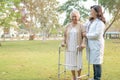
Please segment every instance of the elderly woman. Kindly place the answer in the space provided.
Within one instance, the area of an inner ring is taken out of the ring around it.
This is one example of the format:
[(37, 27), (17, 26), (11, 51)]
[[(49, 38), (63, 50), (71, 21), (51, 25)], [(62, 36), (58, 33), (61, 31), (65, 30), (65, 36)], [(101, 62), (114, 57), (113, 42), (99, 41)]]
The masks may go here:
[(75, 71), (79, 72), (78, 73), (78, 76), (80, 76), (82, 67), (82, 50), (85, 46), (84, 41), (85, 43), (84, 39), (83, 34), (85, 31), (84, 27), (83, 26), (79, 21), (80, 17), (79, 11), (75, 10), (74, 10), (70, 13), (71, 23), (69, 23), (66, 27), (64, 35), (64, 43), (63, 41), (62, 46), (66, 46), (66, 65), (67, 63), (66, 69), (71, 70), (72, 76), (73, 76), (72, 80), (76, 80), (76, 75)]
[(88, 59), (91, 65), (92, 63), (93, 65), (94, 79), (91, 80), (101, 80), (101, 70), (102, 72), (101, 67), (101, 65), (103, 61), (104, 49), (104, 40), (103, 36), (105, 27), (105, 18), (103, 16), (102, 10), (101, 6), (97, 5), (95, 5), (91, 7), (90, 15), (90, 19), (89, 20), (85, 25), (86, 29), (86, 33), (85, 35), (87, 38), (87, 44), (86, 48), (87, 50)]

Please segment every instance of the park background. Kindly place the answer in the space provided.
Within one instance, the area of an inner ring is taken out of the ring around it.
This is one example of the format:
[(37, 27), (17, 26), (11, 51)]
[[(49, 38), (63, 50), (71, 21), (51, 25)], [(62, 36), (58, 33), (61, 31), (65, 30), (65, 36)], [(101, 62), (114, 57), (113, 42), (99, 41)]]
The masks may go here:
[[(120, 61), (119, 63), (120, 57), (119, 59), (120, 53), (120, 8), (119, 3), (120, 5), (120, 0), (0, 0), (0, 80), (57, 80), (58, 68), (58, 48), (63, 38), (63, 34), (66, 23), (67, 25), (70, 21), (70, 17), (69, 15), (72, 10), (75, 9), (79, 10), (79, 11), (81, 15), (80, 22), (85, 23), (89, 17), (89, 7), (95, 4), (98, 4), (102, 6), (104, 15), (105, 15), (107, 21), (104, 35), (105, 39), (105, 54), (104, 58), (102, 80), (119, 80), (120, 78)], [(84, 63), (83, 66), (84, 68), (82, 74), (87, 73), (87, 66), (85, 50), (84, 51), (83, 55), (84, 53), (83, 59)], [(71, 80), (71, 75), (69, 71), (67, 73), (67, 80)], [(91, 76), (89, 77), (92, 77), (92, 66), (91, 69)], [(63, 80), (63, 74), (60, 79)], [(86, 76), (83, 80), (87, 80)]]

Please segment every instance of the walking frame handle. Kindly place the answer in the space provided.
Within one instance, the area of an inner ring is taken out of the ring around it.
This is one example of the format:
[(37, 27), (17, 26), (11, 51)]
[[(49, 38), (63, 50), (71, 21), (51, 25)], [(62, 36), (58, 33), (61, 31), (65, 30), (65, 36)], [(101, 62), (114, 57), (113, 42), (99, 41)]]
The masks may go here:
[[(61, 64), (60, 61), (61, 48), (66, 47), (61, 45), (63, 44), (60, 44), (59, 46), (59, 50), (58, 63), (58, 80), (60, 80), (60, 74), (63, 73), (64, 73), (65, 79), (66, 77), (66, 70), (65, 68), (63, 72), (60, 72), (60, 66), (62, 65), (66, 66), (66, 64)], [(89, 79), (90, 73), (90, 65), (88, 61), (88, 74), (82, 75), (77, 77), (77, 79), (79, 79), (83, 77), (88, 76)], [(76, 49), (77, 49), (77, 53), (78, 53), (80, 46), (77, 46)]]

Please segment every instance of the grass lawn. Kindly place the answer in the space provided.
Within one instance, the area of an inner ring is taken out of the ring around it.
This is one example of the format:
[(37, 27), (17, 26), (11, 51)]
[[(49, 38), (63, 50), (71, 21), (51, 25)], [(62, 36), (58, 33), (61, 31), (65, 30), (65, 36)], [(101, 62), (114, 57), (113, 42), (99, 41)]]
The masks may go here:
[[(57, 80), (57, 76), (58, 52), (58, 47), (61, 41), (55, 41), (51, 40), (53, 41), (44, 41), (46, 42), (40, 41), (12, 41), (2, 42), (2, 47), (0, 47), (0, 80)], [(120, 80), (120, 40), (106, 40), (105, 49), (105, 54), (104, 58), (102, 80)], [(87, 69), (87, 64), (88, 63), (84, 62), (82, 75), (83, 74), (86, 73)], [(71, 78), (71, 75), (69, 71), (66, 73), (68, 74), (67, 76), (68, 80), (72, 79)], [(83, 60), (86, 61), (85, 55), (82, 57), (84, 57)], [(91, 69), (91, 78), (92, 76), (92, 67)], [(85, 54), (85, 50), (84, 53), (82, 54)], [(85, 80), (84, 78), (83, 80)]]

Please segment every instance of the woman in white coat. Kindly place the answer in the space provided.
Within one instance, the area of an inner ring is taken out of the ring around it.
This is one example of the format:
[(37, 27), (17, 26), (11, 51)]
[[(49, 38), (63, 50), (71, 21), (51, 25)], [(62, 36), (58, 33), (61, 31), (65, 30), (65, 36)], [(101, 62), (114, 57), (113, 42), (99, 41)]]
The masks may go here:
[(104, 40), (103, 36), (105, 27), (105, 18), (103, 16), (102, 10), (101, 6), (97, 5), (95, 5), (91, 7), (90, 15), (90, 19), (89, 20), (85, 25), (86, 29), (86, 33), (85, 35), (87, 39), (86, 42), (87, 40), (87, 44), (86, 48), (87, 50), (87, 54), (88, 62), (89, 60), (90, 64), (94, 64), (93, 65), (94, 78), (90, 80), (101, 80), (101, 74), (102, 70), (101, 69), (101, 65), (103, 61), (104, 49)]

